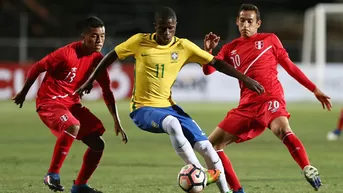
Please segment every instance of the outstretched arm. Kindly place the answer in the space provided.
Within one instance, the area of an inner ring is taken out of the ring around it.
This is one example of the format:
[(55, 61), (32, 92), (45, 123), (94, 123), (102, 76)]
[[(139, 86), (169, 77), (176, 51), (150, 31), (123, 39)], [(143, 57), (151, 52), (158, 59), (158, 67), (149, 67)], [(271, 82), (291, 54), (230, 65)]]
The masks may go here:
[(46, 63), (43, 62), (45, 61), (40, 61), (36, 63), (31, 67), (31, 68), (28, 73), (28, 75), (24, 85), (21, 91), (27, 93), (33, 84), (40, 74), (41, 73), (46, 71)]
[(119, 58), (119, 59), (123, 59), (129, 56), (130, 56), (134, 55), (138, 48), (139, 48), (141, 39), (144, 35), (142, 34), (136, 34), (124, 42), (116, 46), (114, 50), (110, 51), (100, 62), (95, 70), (88, 79), (81, 87), (76, 90), (76, 91), (81, 97), (84, 93), (88, 94), (92, 88), (92, 85), (94, 81), (98, 76), (98, 74), (102, 72), (108, 67), (115, 61)]
[(300, 83), (302, 85), (312, 92), (313, 92), (316, 98), (321, 102), (323, 109), (327, 109), (330, 111), (332, 107), (332, 105), (330, 101), (330, 98), (317, 88), (315, 84), (310, 80), (308, 78), (288, 57), (284, 57), (286, 58), (279, 59), (279, 62), (282, 67), (287, 71), (287, 73)]
[(35, 63), (31, 68), (28, 73), (28, 76), (21, 91), (16, 94), (12, 99), (19, 107), (20, 108), (22, 107), (25, 100), (27, 94), (29, 90), (36, 80), (40, 74), (41, 73), (46, 71), (50, 69), (52, 70), (65, 59), (65, 56), (67, 52), (63, 49), (59, 49), (45, 57), (41, 60)]
[(96, 68), (85, 83), (79, 88), (76, 91), (81, 97), (84, 93), (89, 94), (92, 88), (93, 84), (94, 81), (98, 78), (99, 74), (105, 71), (113, 62), (117, 60), (118, 56), (115, 50), (112, 50), (102, 59)]
[(223, 60), (213, 58), (211, 62), (207, 65), (209, 65), (213, 67), (217, 70), (229, 76), (236, 78), (241, 81), (245, 84), (247, 88), (256, 92), (259, 94), (261, 94), (265, 91), (264, 90), (263, 86), (258, 83), (258, 82), (243, 74), (239, 71), (234, 68), (234, 67)]
[(125, 143), (127, 143), (128, 139), (126, 134), (124, 130), (121, 125), (115, 99), (110, 87), (110, 81), (109, 76), (107, 71), (105, 70), (104, 72), (100, 74), (100, 75), (97, 79), (97, 81), (101, 87), (104, 100), (110, 113), (113, 118), (114, 122), (114, 129), (117, 137), (119, 133), (120, 133), (122, 137), (122, 141)]
[(287, 52), (284, 48), (281, 42), (275, 34), (271, 35), (271, 40), (274, 45), (274, 51), (275, 57), (276, 57), (279, 64), (285, 69), (287, 73), (300, 83), (302, 85), (312, 92), (313, 92), (316, 98), (321, 102), (323, 109), (327, 109), (330, 111), (332, 107), (330, 100), (330, 98), (317, 88), (315, 84), (307, 78), (307, 77), (290, 59)]
[(308, 79), (308, 78), (288, 57), (286, 57), (279, 60), (280, 65), (286, 70), (286, 72), (301, 84), (305, 87), (312, 92), (315, 90), (316, 86), (312, 81)]
[(118, 57), (115, 51), (116, 50), (112, 50), (101, 60), (96, 68), (88, 79), (89, 82), (92, 83), (97, 79), (99, 73), (104, 72), (104, 70), (108, 68), (112, 63), (116, 61)]

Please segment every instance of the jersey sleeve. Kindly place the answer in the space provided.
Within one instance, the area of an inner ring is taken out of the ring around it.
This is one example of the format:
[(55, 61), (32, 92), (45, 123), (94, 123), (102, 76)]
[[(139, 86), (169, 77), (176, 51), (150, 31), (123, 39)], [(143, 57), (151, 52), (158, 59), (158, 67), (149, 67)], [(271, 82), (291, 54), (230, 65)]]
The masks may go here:
[(272, 38), (273, 44), (275, 47), (275, 55), (280, 65), (285, 69), (287, 73), (300, 83), (302, 85), (312, 92), (315, 90), (316, 86), (291, 60), (287, 52), (283, 47), (280, 41), (277, 36), (273, 34)]
[(289, 58), (289, 56), (287, 52), (284, 48), (281, 42), (278, 37), (274, 34), (272, 34), (272, 36), (271, 40), (274, 47), (274, 53), (277, 59), (277, 61), (284, 60), (285, 58)]
[(186, 39), (183, 39), (183, 45), (186, 50), (187, 55), (185, 56), (189, 59), (187, 59), (187, 63), (192, 63), (190, 62), (198, 63), (203, 66), (204, 65), (209, 63), (213, 60), (214, 56), (198, 47), (197, 45)]
[(229, 54), (229, 44), (225, 44), (220, 50), (219, 52), (215, 57), (218, 59), (226, 61), (228, 63), (230, 63), (229, 56), (228, 58)]
[(58, 65), (63, 64), (61, 63), (65, 62), (68, 57), (68, 52), (69, 54), (68, 48), (60, 48), (55, 51), (49, 54), (39, 61), (34, 64), (31, 68), (28, 73), (28, 78), (33, 78), (38, 77), (39, 74), (45, 71), (54, 71)]
[(141, 39), (142, 39), (142, 35), (140, 34), (136, 34), (134, 35), (122, 43), (116, 46), (115, 49), (114, 49), (119, 59), (124, 59), (129, 56), (135, 55), (135, 52), (140, 45)]
[[(227, 59), (228, 57), (229, 48), (228, 50), (228, 44), (227, 44), (225, 45), (221, 48), (219, 52), (215, 58), (218, 59), (223, 60), (230, 64), (230, 60)], [(205, 64), (202, 68), (203, 72), (205, 75), (209, 75), (215, 72), (216, 70), (215, 68), (207, 64)]]

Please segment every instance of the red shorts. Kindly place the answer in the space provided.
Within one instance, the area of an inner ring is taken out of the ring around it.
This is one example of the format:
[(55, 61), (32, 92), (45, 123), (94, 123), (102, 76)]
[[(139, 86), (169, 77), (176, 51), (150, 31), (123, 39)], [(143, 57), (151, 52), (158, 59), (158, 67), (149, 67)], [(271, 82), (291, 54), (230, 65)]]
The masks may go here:
[(266, 128), (269, 127), (270, 123), (275, 119), (281, 116), (290, 117), (290, 114), (287, 112), (286, 107), (284, 100), (272, 99), (264, 102), (238, 106), (237, 108), (233, 109), (227, 113), (226, 117), (219, 123), (218, 127), (229, 133), (238, 137), (237, 143), (243, 142), (254, 138), (258, 136), (263, 133)]
[(58, 137), (60, 134), (62, 132), (72, 125), (80, 125), (80, 129), (76, 138), (79, 140), (88, 135), (95, 132), (101, 135), (105, 132), (105, 130), (101, 121), (85, 107), (80, 104), (75, 105), (69, 108), (67, 108), (63, 105), (55, 103), (46, 103), (38, 106), (37, 111), (40, 118), (46, 126), (50, 128), (53, 134)]

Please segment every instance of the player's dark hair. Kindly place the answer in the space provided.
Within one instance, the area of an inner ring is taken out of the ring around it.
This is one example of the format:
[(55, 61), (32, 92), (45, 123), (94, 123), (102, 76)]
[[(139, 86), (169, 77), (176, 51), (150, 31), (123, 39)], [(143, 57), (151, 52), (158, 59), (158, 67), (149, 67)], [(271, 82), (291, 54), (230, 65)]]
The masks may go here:
[(155, 13), (155, 21), (157, 21), (161, 19), (163, 20), (172, 19), (176, 21), (177, 19), (176, 14), (172, 8), (168, 7), (161, 7), (163, 8), (159, 8)]
[(254, 11), (256, 13), (256, 17), (257, 21), (260, 20), (260, 12), (258, 7), (252, 4), (242, 4), (240, 8), (239, 7), (238, 16), (239, 17), (241, 11)]
[(104, 22), (102, 20), (95, 16), (91, 16), (89, 17), (88, 17), (81, 22), (80, 21), (80, 26), (81, 30), (83, 33), (88, 31), (90, 29), (88, 28), (93, 28), (104, 27)]

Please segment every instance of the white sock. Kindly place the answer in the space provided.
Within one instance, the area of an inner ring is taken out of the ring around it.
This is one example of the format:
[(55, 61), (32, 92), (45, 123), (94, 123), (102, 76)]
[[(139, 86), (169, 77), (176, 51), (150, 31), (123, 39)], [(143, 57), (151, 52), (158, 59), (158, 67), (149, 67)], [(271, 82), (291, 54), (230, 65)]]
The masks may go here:
[(222, 164), (221, 160), (216, 152), (213, 147), (211, 143), (207, 140), (203, 141), (195, 142), (194, 149), (201, 154), (205, 161), (208, 168), (209, 169), (219, 169), (221, 172), (219, 179), (216, 183), (221, 192), (224, 193), (229, 192), (230, 190), (226, 181), (224, 168)]
[(174, 116), (168, 115), (162, 122), (162, 127), (169, 136), (173, 147), (178, 155), (183, 159), (186, 164), (193, 164), (201, 169), (202, 167), (200, 163), (195, 154), (191, 145), (185, 136), (184, 136), (181, 125), (177, 118), (173, 117)]

